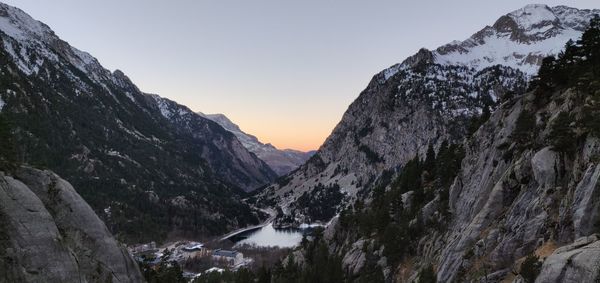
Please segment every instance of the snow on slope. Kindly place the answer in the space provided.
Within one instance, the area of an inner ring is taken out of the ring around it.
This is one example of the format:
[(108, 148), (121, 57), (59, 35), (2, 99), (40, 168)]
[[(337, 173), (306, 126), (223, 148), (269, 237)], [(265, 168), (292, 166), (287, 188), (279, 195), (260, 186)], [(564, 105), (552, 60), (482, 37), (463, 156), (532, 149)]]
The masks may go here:
[[(59, 63), (59, 57), (57, 54), (66, 59), (75, 67), (84, 72), (94, 74), (93, 79), (97, 80), (101, 77), (105, 77), (109, 75), (105, 72), (98, 73), (102, 68), (96, 59), (88, 53), (79, 50), (69, 45), (56, 36), (54, 32), (46, 25), (34, 19), (20, 9), (1, 3), (0, 4), (0, 31), (15, 41), (3, 40), (4, 48), (9, 51), (22, 71), (29, 75), (37, 73), (42, 64), (47, 61), (55, 63)], [(35, 54), (31, 53), (30, 50), (36, 50)], [(50, 47), (56, 50), (50, 50), (48, 46), (52, 46)]]
[[(564, 6), (550, 7), (538, 4), (532, 4), (503, 16), (492, 26), (488, 26), (476, 33), (468, 39), (463, 41), (454, 41), (433, 51), (434, 62), (443, 65), (458, 65), (470, 67), (478, 71), (496, 65), (502, 65), (518, 69), (530, 76), (535, 75), (543, 58), (550, 55), (556, 55), (564, 48), (564, 44), (569, 40), (577, 40), (594, 14), (600, 14), (600, 10), (581, 10)], [(399, 70), (407, 68), (410, 62), (406, 61), (384, 70), (385, 80), (396, 74)]]

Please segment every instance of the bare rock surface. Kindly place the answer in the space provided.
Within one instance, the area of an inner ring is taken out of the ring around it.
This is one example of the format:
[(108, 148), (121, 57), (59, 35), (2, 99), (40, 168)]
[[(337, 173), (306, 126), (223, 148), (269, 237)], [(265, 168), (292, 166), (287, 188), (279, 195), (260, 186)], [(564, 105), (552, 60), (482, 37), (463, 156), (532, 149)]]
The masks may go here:
[(136, 263), (128, 253), (113, 237), (104, 224), (85, 201), (78, 195), (70, 184), (52, 172), (23, 167), (11, 176), (0, 174), (0, 221), (2, 228), (0, 232), (0, 269), (5, 271), (0, 273), (0, 282), (144, 282), (143, 278)]
[(564, 282), (568, 283), (573, 282), (597, 282), (600, 270), (600, 238), (596, 235), (589, 236), (577, 239), (574, 243), (557, 249), (554, 253), (545, 260), (539, 276), (536, 280), (535, 283), (558, 282)]

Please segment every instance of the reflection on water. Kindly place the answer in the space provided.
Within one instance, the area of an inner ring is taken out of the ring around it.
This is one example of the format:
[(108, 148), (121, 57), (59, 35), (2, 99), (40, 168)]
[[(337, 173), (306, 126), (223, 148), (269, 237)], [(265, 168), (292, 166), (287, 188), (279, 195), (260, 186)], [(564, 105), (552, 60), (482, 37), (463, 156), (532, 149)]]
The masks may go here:
[(308, 227), (300, 229), (277, 229), (273, 228), (272, 224), (268, 224), (268, 225), (258, 229), (242, 233), (230, 238), (237, 245), (245, 244), (254, 245), (262, 247), (272, 247), (277, 246), (283, 248), (296, 247), (301, 241), (304, 233), (309, 233), (311, 227)]

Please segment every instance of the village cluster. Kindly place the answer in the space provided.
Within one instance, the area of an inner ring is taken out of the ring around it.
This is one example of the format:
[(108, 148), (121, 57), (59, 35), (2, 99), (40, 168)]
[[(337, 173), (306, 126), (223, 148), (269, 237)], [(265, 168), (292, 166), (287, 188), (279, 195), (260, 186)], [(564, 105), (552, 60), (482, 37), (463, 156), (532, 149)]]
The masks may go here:
[(218, 272), (223, 272), (225, 269), (234, 271), (242, 267), (248, 266), (253, 262), (252, 258), (245, 257), (241, 252), (234, 250), (216, 249), (212, 250), (208, 248), (202, 243), (191, 241), (177, 241), (165, 247), (159, 248), (155, 242), (128, 247), (129, 253), (133, 255), (136, 260), (140, 262), (145, 262), (152, 267), (158, 266), (162, 261), (171, 262), (176, 262), (182, 267), (186, 261), (196, 259), (209, 259), (213, 266), (200, 273), (191, 272), (184, 270), (184, 276), (190, 279), (196, 278), (203, 273)]

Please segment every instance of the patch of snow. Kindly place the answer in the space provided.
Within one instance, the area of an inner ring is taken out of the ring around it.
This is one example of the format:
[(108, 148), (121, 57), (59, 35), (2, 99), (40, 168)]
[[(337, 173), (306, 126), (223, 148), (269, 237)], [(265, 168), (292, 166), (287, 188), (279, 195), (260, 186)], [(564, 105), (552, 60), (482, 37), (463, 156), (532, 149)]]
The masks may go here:
[[(501, 33), (490, 27), (483, 30), (479, 35), (486, 35), (482, 38), (472, 37), (464, 41), (455, 40), (448, 44), (444, 45), (433, 52), (435, 62), (444, 65), (458, 65), (473, 68), (478, 71), (497, 65), (502, 65), (521, 70), (529, 76), (535, 75), (543, 58), (552, 55), (556, 55), (561, 51), (568, 40), (578, 40), (593, 14), (600, 14), (600, 10), (591, 10), (579, 9), (562, 6), (551, 8), (546, 5), (537, 4), (527, 6), (506, 15), (514, 20), (525, 35), (534, 36), (534, 40), (527, 42), (520, 42), (512, 38), (512, 33)], [(387, 80), (407, 67), (409, 61), (405, 61), (401, 64), (397, 64), (382, 71), (384, 79)]]
[(138, 167), (141, 166), (138, 162), (134, 160), (127, 155), (126, 154), (122, 154), (119, 152), (113, 149), (105, 151), (106, 155), (123, 159), (131, 162), (137, 165)]
[(71, 49), (74, 53), (81, 61), (83, 64), (88, 65), (96, 63), (97, 61), (93, 56), (86, 52), (80, 50), (76, 48), (72, 47)]
[(128, 97), (131, 101), (135, 102), (135, 100), (132, 94), (128, 91), (125, 92), (126, 97)]
[(27, 75), (30, 75), (34, 72), (22, 58), (21, 56), (22, 52), (17, 53), (14, 48), (12, 44), (7, 40), (4, 40), (3, 43), (4, 48), (14, 60), (14, 61), (18, 68), (22, 71)]
[(173, 114), (169, 108), (169, 106), (166, 101), (157, 95), (152, 95), (153, 99), (154, 98), (161, 113), (165, 118), (170, 119)]
[(205, 271), (205, 273), (209, 273), (214, 272), (223, 273), (225, 270), (221, 268), (213, 267)]
[(383, 71), (384, 75), (384, 79), (387, 80), (396, 74), (401, 70), (402, 64), (397, 64)]
[(459, 52), (457, 51), (442, 55), (438, 53), (436, 55), (436, 62), (447, 65), (464, 65), (479, 70), (497, 65), (502, 65), (518, 69), (531, 76), (537, 73), (542, 58), (551, 55), (556, 55), (563, 50), (565, 44), (569, 39), (576, 40), (581, 36), (582, 32), (572, 29), (567, 29), (553, 37), (530, 44), (517, 42), (512, 40), (510, 34), (495, 34), (485, 38), (482, 43), (471, 47), (467, 52)]
[(542, 27), (529, 30), (525, 32), (525, 34), (530, 35), (534, 35), (544, 33), (553, 28), (555, 26), (551, 24), (549, 24)]
[(109, 217), (111, 216), (111, 207), (109, 207), (111, 206), (107, 207), (104, 209), (104, 213)]
[(552, 8), (555, 14), (560, 20), (562, 25), (566, 27), (581, 30), (589, 24), (590, 15), (596, 14), (600, 14), (600, 9), (589, 10), (585, 9), (578, 9), (570, 7), (564, 6), (557, 6)]
[(299, 229), (304, 229), (320, 227), (326, 227), (326, 225), (319, 223), (309, 223), (311, 224), (305, 223), (303, 223), (299, 225)]
[(9, 36), (19, 41), (29, 40), (32, 37), (42, 38), (49, 29), (44, 26), (41, 22), (35, 20), (20, 9), (0, 3), (0, 10), (6, 11), (5, 16), (0, 17), (0, 30)]
[(153, 139), (148, 138), (138, 131), (134, 129), (135, 130), (131, 130), (124, 126), (123, 122), (121, 120), (117, 119), (116, 118), (116, 122), (119, 128), (131, 135), (141, 140), (146, 140), (150, 141)]
[(536, 27), (544, 23), (556, 21), (558, 18), (554, 13), (547, 5), (539, 4), (530, 4), (509, 14), (509, 18), (510, 17), (521, 27), (528, 30)]

